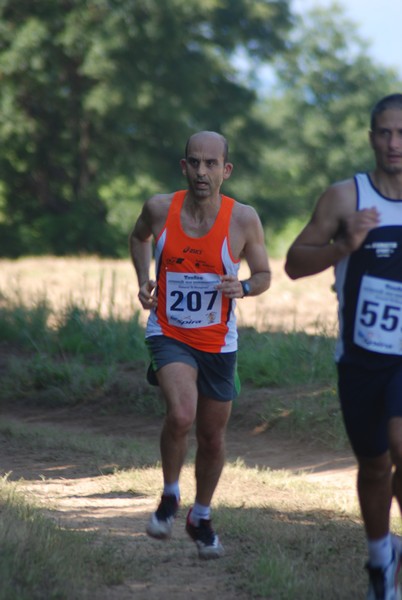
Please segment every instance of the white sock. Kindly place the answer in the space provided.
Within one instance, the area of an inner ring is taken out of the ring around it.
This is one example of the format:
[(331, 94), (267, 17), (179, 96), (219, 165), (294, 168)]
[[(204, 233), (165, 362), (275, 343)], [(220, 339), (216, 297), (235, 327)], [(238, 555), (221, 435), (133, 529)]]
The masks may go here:
[(180, 494), (179, 483), (178, 481), (170, 484), (164, 482), (163, 494), (166, 495), (175, 495), (178, 502), (180, 501)]
[(191, 522), (197, 527), (199, 524), (200, 519), (206, 520), (210, 519), (211, 510), (210, 506), (201, 505), (197, 502), (195, 502), (192, 508), (190, 518)]
[(392, 559), (392, 550), (393, 552), (392, 544), (391, 535), (389, 532), (386, 536), (378, 540), (368, 540), (368, 544), (369, 562), (370, 566), (377, 567), (385, 567), (389, 565)]

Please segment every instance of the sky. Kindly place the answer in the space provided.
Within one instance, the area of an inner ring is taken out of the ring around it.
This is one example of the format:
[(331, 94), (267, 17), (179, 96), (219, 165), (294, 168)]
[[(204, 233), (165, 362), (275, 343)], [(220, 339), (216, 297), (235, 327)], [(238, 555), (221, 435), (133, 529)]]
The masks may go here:
[[(395, 68), (402, 79), (402, 0), (336, 0), (342, 6), (346, 17), (357, 25), (357, 31), (360, 37), (369, 43), (368, 53), (377, 65)], [(318, 6), (327, 8), (333, 4), (333, 0), (293, 0), (291, 5), (294, 11), (300, 13)]]

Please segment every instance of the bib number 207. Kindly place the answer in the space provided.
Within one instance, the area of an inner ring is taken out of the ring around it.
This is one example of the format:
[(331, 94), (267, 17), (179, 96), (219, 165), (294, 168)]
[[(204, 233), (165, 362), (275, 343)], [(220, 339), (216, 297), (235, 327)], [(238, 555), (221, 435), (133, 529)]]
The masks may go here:
[(213, 309), (218, 293), (216, 290), (212, 291), (206, 291), (202, 292), (196, 291), (191, 291), (186, 294), (179, 290), (175, 290), (171, 292), (171, 297), (173, 301), (170, 307), (170, 311), (184, 311), (197, 312), (201, 310), (203, 303), (203, 295), (207, 302), (206, 310), (209, 311)]

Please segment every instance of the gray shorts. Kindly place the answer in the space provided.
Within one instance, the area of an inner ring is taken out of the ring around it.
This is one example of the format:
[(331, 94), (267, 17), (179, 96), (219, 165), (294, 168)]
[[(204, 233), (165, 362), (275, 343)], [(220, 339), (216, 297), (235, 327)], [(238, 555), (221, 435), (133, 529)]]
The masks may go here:
[(235, 399), (240, 391), (240, 382), (237, 370), (237, 352), (221, 353), (215, 353), (203, 352), (176, 340), (162, 335), (157, 335), (146, 338), (146, 343), (150, 355), (151, 363), (147, 372), (147, 380), (152, 385), (159, 385), (155, 373), (163, 366), (175, 362), (185, 363), (193, 367), (198, 371), (197, 382), (198, 391), (203, 396), (220, 401), (230, 401)]

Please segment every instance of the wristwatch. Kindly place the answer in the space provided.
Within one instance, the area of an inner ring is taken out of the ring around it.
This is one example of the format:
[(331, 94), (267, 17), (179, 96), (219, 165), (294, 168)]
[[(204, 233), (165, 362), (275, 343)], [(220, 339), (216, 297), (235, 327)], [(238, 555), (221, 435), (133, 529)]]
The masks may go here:
[(246, 281), (240, 281), (243, 291), (243, 297), (244, 297), (249, 295), (251, 290), (250, 291), (250, 286), (248, 282)]

